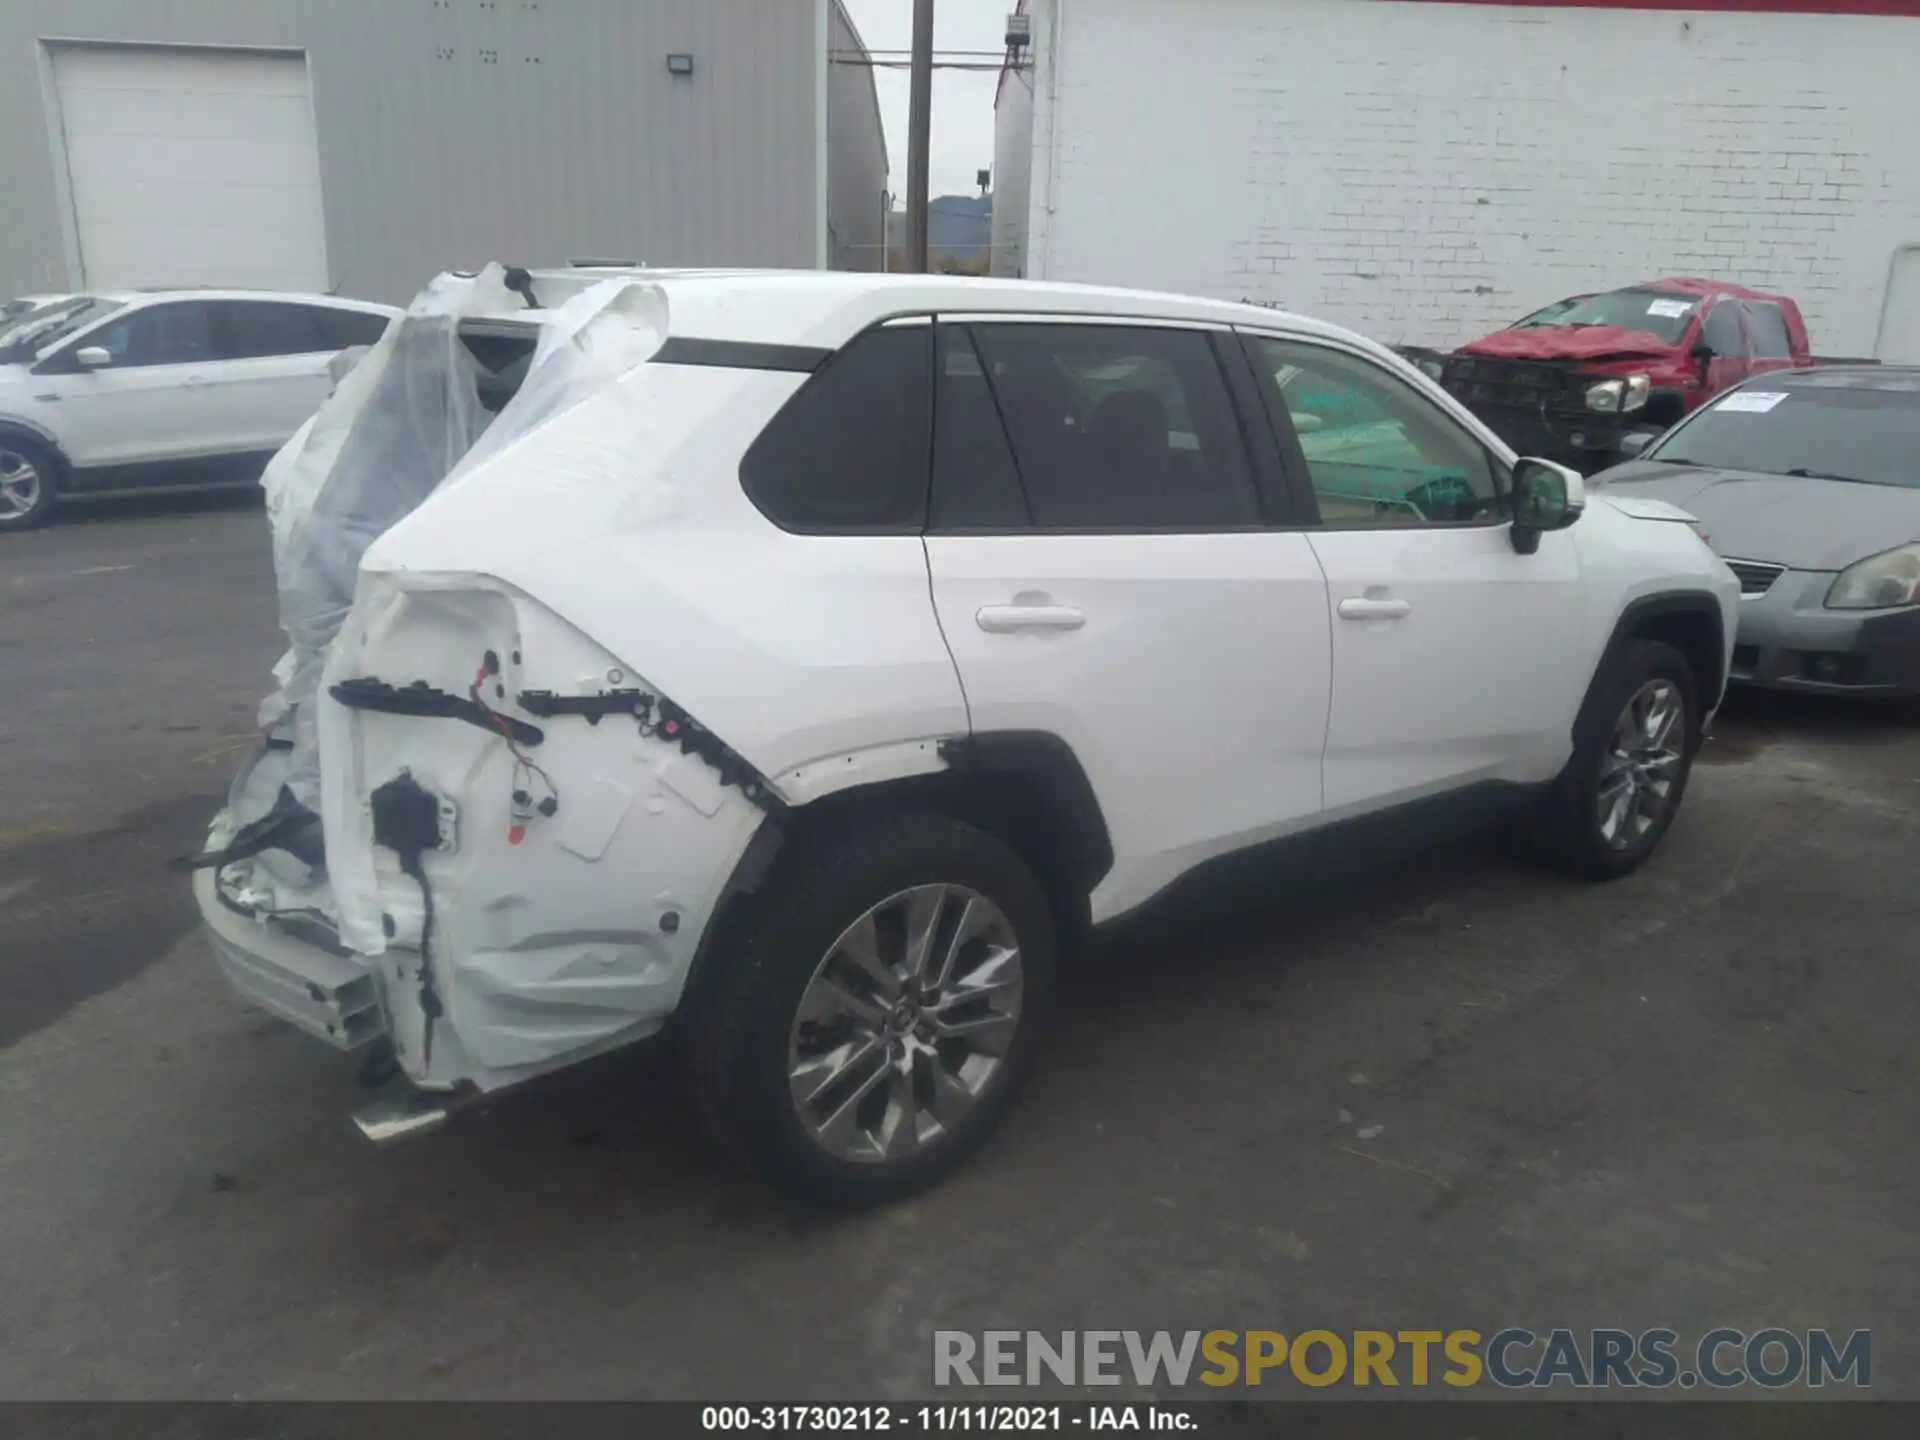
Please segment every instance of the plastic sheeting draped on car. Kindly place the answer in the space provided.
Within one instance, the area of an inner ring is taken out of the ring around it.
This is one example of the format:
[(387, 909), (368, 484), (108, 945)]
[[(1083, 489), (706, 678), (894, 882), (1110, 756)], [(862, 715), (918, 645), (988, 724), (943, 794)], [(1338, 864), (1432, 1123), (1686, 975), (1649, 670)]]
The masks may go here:
[[(281, 622), (290, 646), (274, 670), (278, 688), (260, 706), (260, 724), (293, 743), (285, 782), (294, 799), (312, 809), (319, 803), (319, 758), (315, 708), (328, 654), (353, 604), (360, 562), (372, 543), (441, 488), (649, 358), (667, 336), (667, 303), (658, 286), (633, 277), (613, 277), (576, 292), (555, 310), (529, 310), (524, 293), (508, 286), (506, 269), (494, 263), (476, 274), (441, 274), (342, 377), (321, 409), (274, 457), (263, 476), (272, 530)], [(478, 321), (535, 321), (538, 335), (524, 378), (497, 416), (489, 412), (482, 389), (490, 374), (462, 334), (462, 326)]]

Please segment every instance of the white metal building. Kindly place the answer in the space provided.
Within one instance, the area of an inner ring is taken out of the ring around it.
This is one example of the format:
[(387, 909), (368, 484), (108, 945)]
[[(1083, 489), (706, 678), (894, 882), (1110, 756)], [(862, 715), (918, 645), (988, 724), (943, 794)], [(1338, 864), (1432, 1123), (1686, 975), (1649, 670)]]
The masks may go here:
[(594, 257), (658, 264), (881, 268), (888, 165), (871, 70), (840, 0), (171, 0), (6, 0), (0, 15), (0, 294), (127, 285), (235, 285), (342, 291), (371, 299), (404, 300), (437, 270), (495, 259), (538, 266)]
[(1920, 359), (1920, 0), (1055, 0), (1033, 0), (1031, 67), (1000, 87), (998, 151), (1031, 154), (1031, 180), (1000, 159), (996, 235), (1001, 273), (1162, 287), (1283, 305), (1357, 327), (1387, 342), (1460, 343), (1562, 296), (1674, 273), (1730, 279), (1795, 295), (1807, 313), (1817, 352)]
[[(1026, 275), (1027, 254), (1026, 245), (1033, 151), (1033, 69), (1011, 55), (1000, 74), (995, 99), (994, 197), (991, 236), (991, 273), (996, 276), (1020, 278)], [(1012, 15), (1030, 17), (1030, 0), (1019, 0)]]

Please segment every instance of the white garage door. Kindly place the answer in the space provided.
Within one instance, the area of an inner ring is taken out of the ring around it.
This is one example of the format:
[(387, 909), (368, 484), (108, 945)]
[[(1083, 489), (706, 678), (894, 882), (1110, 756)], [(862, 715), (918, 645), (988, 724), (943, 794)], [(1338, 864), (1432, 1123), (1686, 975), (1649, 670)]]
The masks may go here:
[(84, 282), (89, 286), (222, 286), (325, 291), (328, 281), (318, 165), (305, 58), (237, 51), (60, 47), (53, 52), (54, 71)]

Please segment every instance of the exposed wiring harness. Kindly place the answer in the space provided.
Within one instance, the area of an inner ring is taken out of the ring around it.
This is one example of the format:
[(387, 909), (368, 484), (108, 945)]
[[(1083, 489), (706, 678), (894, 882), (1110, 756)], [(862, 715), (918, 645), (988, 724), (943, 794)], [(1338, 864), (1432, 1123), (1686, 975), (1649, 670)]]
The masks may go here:
[(436, 915), (431, 884), (423, 864), (423, 854), (441, 845), (440, 802), (414, 778), (410, 771), (404, 770), (377, 788), (371, 797), (374, 842), (394, 852), (401, 871), (415, 880), (422, 895), (422, 926), (419, 949), (418, 999), (423, 1017), (423, 1073), (430, 1064), (434, 1022), (445, 1012), (434, 978), (431, 948)]
[[(510, 720), (488, 705), (482, 693), (482, 687), (500, 674), (500, 661), (496, 652), (487, 650), (469, 688), (469, 698), (480, 710), (503, 740), (514, 760), (511, 797), (511, 819), (507, 837), (510, 846), (521, 844), (535, 812), (548, 818), (557, 813), (559, 797), (556, 786), (544, 768), (530, 758), (515, 739)], [(532, 793), (536, 778), (545, 792), (537, 801)]]
[(420, 964), (418, 998), (423, 1017), (422, 1054), (422, 1076), (430, 1072), (434, 1023), (444, 1012), (434, 979), (431, 946), (435, 915), (432, 887), (421, 861), (421, 851), (410, 851), (399, 854), (400, 870), (415, 879), (422, 896), (422, 926), (420, 938)]

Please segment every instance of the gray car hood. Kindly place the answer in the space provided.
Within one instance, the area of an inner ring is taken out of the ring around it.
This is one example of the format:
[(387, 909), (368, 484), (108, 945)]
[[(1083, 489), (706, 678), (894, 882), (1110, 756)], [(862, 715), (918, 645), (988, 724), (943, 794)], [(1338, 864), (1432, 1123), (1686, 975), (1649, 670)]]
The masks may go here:
[(1603, 495), (1658, 499), (1680, 506), (1700, 519), (1714, 549), (1724, 557), (1775, 562), (1798, 570), (1839, 571), (1856, 561), (1920, 537), (1920, 488), (1788, 477), (1736, 470), (1674, 466), (1636, 460), (1609, 470), (1590, 483)]

